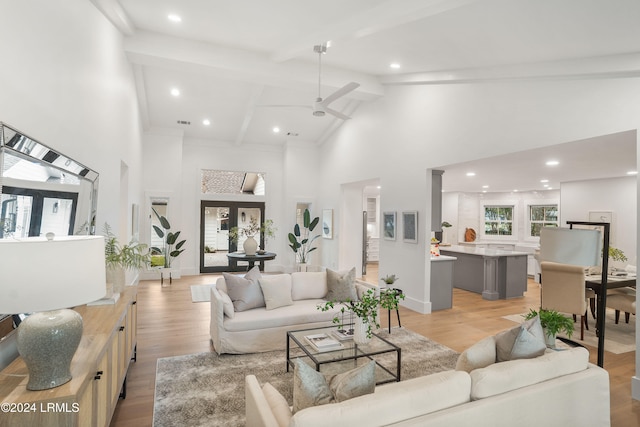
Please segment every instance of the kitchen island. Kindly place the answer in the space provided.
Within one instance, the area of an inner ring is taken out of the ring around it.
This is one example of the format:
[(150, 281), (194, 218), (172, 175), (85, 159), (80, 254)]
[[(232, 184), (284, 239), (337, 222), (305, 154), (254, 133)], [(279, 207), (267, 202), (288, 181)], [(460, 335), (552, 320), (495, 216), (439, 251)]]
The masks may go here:
[(527, 288), (527, 253), (509, 250), (482, 248), (467, 246), (450, 246), (439, 248), (442, 255), (455, 257), (453, 272), (453, 287), (462, 289), (482, 294), (484, 300), (492, 300), (522, 297)]

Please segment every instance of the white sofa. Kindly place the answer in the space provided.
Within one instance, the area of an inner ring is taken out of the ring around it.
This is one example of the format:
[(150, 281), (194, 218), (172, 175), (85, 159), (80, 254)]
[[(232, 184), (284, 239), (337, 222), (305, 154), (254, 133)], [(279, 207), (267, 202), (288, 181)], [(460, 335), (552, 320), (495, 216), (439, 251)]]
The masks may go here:
[[(265, 307), (255, 308), (244, 311), (233, 311), (233, 306), (229, 307), (230, 300), (226, 300), (227, 313), (225, 314), (225, 298), (222, 294), (227, 293), (227, 286), (224, 277), (219, 278), (211, 291), (211, 309), (210, 334), (214, 349), (219, 354), (227, 353), (238, 354), (281, 350), (286, 348), (286, 331), (329, 326), (340, 309), (339, 305), (326, 312), (317, 309), (318, 305), (324, 303), (328, 291), (327, 280), (327, 272), (322, 272), (296, 272), (289, 274), (265, 276), (273, 279), (279, 276), (290, 276), (292, 304), (269, 310)], [(370, 288), (379, 293), (378, 286), (356, 280), (355, 285), (358, 296)]]
[(305, 408), (292, 415), (282, 396), (275, 398), (252, 374), (246, 377), (245, 386), (247, 427), (320, 427), (329, 425), (333, 427), (374, 426), (483, 426), (492, 427), (533, 426), (560, 426), (605, 427), (610, 425), (609, 377), (607, 371), (588, 362), (589, 355), (586, 349), (579, 347), (568, 350), (547, 352), (537, 358), (506, 361), (471, 370), (452, 370), (376, 387), (375, 392), (341, 402)]

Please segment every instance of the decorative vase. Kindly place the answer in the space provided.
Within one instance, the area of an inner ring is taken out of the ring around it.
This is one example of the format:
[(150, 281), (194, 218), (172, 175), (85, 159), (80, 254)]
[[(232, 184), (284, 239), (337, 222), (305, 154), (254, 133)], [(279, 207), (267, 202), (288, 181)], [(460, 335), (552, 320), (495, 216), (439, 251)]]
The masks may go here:
[(556, 334), (548, 335), (546, 329), (544, 330), (545, 338), (545, 342), (547, 347), (552, 349), (556, 347)]
[(369, 343), (371, 338), (367, 336), (368, 323), (365, 323), (360, 317), (356, 316), (355, 320), (354, 329), (354, 342), (361, 345)]
[[(106, 269), (106, 282), (111, 285), (112, 295), (107, 295), (107, 297), (111, 297), (114, 294), (119, 294), (124, 290), (125, 286), (125, 271), (123, 268), (115, 267), (111, 267)], [(109, 287), (107, 284), (107, 289), (107, 291)]]
[(254, 238), (253, 236), (248, 236), (244, 242), (243, 244), (243, 248), (246, 255), (250, 255), (251, 256), (255, 255), (258, 247), (258, 243), (257, 242)]
[(297, 263), (297, 268), (295, 269), (299, 272), (307, 272), (307, 264), (305, 263)]

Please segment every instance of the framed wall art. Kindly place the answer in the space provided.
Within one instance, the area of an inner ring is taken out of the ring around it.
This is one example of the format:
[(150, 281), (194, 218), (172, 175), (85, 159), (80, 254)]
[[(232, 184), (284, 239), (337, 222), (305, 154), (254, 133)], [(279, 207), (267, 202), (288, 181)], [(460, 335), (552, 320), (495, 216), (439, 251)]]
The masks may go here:
[(402, 213), (403, 219), (403, 224), (402, 228), (403, 232), (403, 241), (411, 243), (418, 243), (418, 236), (417, 211), (407, 211)]
[(383, 212), (383, 238), (386, 240), (396, 240), (396, 211), (392, 212)]
[(322, 237), (328, 239), (333, 239), (333, 209), (324, 209), (322, 212)]

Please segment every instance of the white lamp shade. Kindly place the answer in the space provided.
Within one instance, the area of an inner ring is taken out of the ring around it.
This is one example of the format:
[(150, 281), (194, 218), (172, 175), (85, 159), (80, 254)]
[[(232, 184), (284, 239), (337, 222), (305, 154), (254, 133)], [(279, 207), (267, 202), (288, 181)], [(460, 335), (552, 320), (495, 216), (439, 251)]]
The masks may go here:
[(546, 227), (541, 229), (540, 236), (540, 261), (549, 261), (558, 263), (582, 266), (586, 267), (599, 265), (601, 257), (601, 242), (602, 238), (600, 230), (582, 229), (556, 228)]
[(105, 253), (104, 236), (64, 236), (56, 237), (50, 241), (45, 238), (4, 239), (0, 241), (0, 269), (2, 273), (0, 287), (0, 313), (13, 314), (46, 311), (77, 306), (102, 298), (106, 292)]

